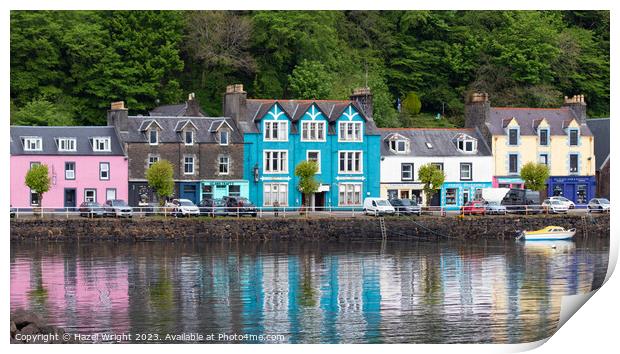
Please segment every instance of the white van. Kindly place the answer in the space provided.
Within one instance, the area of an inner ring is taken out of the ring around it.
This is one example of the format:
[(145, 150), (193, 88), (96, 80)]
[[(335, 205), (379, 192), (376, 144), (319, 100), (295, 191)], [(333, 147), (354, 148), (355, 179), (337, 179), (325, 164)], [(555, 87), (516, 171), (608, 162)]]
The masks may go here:
[(392, 214), (396, 213), (394, 207), (390, 204), (388, 200), (383, 198), (375, 198), (369, 197), (365, 198), (363, 206), (364, 213), (368, 215), (375, 215)]

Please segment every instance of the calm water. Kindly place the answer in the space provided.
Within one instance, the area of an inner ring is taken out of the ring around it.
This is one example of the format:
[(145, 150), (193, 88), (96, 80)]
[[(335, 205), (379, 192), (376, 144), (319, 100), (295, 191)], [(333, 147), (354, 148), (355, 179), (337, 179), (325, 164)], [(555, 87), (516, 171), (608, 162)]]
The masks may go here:
[(38, 312), (52, 324), (61, 326), (70, 332), (93, 333), (155, 333), (159, 335), (188, 333), (265, 334), (282, 334), (282, 342), (305, 343), (422, 343), (487, 342), (508, 343), (533, 341), (552, 335), (558, 323), (562, 295), (586, 293), (605, 276), (609, 246), (602, 241), (590, 244), (557, 241), (554, 248), (549, 244), (526, 245), (511, 241), (488, 243), (369, 242), (352, 244), (291, 242), (221, 243), (55, 243), (47, 242), (11, 243), (11, 309), (24, 308)]

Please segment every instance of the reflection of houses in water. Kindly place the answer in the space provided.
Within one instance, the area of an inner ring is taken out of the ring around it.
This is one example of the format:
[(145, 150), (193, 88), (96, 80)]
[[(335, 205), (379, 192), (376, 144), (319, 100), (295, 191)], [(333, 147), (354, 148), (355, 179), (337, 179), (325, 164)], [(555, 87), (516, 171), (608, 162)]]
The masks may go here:
[(263, 282), (263, 275), (262, 258), (260, 257), (243, 255), (240, 259), (239, 264), (239, 270), (241, 309), (241, 317), (243, 326), (242, 333), (247, 334), (252, 334), (256, 335), (264, 333), (263, 310), (264, 297)]
[(507, 278), (507, 266), (504, 256), (497, 255), (489, 257), (483, 270), (482, 278), (486, 280), (485, 285), (491, 290), (490, 308), (490, 319), (493, 324), (490, 328), (490, 341), (495, 342), (501, 341), (508, 336), (508, 316), (509, 304)]
[(321, 264), (320, 279), (320, 305), (323, 315), (323, 323), (321, 329), (321, 336), (324, 342), (335, 343), (339, 342), (340, 336), (336, 327), (336, 323), (340, 309), (338, 300), (339, 286), (339, 257), (335, 255), (331, 255), (323, 258), (323, 263)]
[(289, 328), (287, 314), (289, 303), (288, 294), (288, 257), (280, 255), (263, 256), (263, 287), (264, 291), (263, 304), (263, 314), (264, 322), (271, 324), (266, 329), (267, 333), (275, 333), (280, 334), (289, 332)]
[(365, 321), (362, 314), (362, 290), (361, 263), (359, 258), (364, 256), (357, 254), (347, 254), (339, 256), (339, 265), (340, 273), (339, 280), (338, 305), (340, 312), (336, 324), (337, 331), (340, 335), (341, 342), (348, 343), (356, 341), (359, 342), (365, 330)]

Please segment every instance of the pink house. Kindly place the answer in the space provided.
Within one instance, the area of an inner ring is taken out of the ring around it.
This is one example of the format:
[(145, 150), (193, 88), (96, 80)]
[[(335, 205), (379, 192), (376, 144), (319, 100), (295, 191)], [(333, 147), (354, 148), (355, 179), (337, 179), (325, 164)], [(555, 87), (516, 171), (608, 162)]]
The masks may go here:
[[(37, 127), (11, 126), (11, 137), (10, 180), (11, 185), (10, 196), (11, 205), (16, 208), (27, 208), (38, 206), (49, 208), (77, 207), (84, 201), (95, 201), (102, 204), (111, 199), (122, 199), (127, 201), (128, 193), (128, 161), (115, 127), (103, 126)], [(51, 183), (51, 189), (43, 195), (42, 206), (36, 193), (32, 193), (25, 183), (26, 172), (35, 164), (44, 164), (48, 166)]]

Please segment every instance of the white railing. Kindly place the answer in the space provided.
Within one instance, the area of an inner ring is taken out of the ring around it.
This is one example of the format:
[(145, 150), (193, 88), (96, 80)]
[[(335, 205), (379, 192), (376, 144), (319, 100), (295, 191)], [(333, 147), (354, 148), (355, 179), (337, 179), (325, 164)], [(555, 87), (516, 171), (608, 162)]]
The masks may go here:
[[(341, 206), (335, 207), (284, 207), (200, 207), (197, 212), (187, 213), (182, 211), (178, 208), (170, 207), (150, 206), (146, 207), (128, 207), (131, 211), (127, 212), (114, 210), (106, 207), (83, 209), (77, 207), (67, 208), (63, 207), (57, 208), (46, 207), (42, 208), (33, 207), (27, 208), (11, 208), (11, 217), (18, 218), (32, 217), (49, 218), (67, 218), (80, 216), (89, 218), (104, 217), (134, 217), (141, 218), (159, 216), (166, 218), (171, 217), (196, 216), (211, 217), (234, 217), (251, 216), (260, 218), (267, 217), (279, 217), (283, 218), (305, 216), (354, 217), (366, 215), (378, 216), (383, 215), (391, 215), (391, 213), (373, 212), (365, 212), (363, 208), (358, 206), (348, 207)], [(479, 210), (460, 207), (422, 206), (419, 214), (437, 216), (456, 215), (467, 216), (471, 215), (512, 214), (547, 214), (554, 213), (553, 208), (540, 205), (510, 205)], [(417, 209), (412, 211), (395, 211), (394, 215), (405, 216), (418, 214)], [(568, 211), (572, 213), (587, 210), (585, 206), (577, 206), (576, 208)]]

